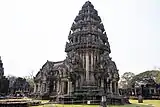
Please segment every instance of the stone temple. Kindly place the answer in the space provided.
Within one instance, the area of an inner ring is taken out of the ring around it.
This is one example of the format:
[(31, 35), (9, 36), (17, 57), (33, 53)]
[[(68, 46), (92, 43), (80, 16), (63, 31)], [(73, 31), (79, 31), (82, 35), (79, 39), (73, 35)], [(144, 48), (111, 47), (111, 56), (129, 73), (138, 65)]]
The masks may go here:
[(119, 96), (118, 89), (119, 74), (115, 63), (109, 55), (111, 52), (109, 43), (107, 35), (105, 31), (104, 26), (98, 13), (94, 8), (94, 7), (90, 1), (87, 1), (82, 7), (75, 19), (71, 27), (68, 38), (68, 42), (66, 43), (65, 50), (67, 56), (65, 60), (56, 62), (47, 61), (36, 75), (34, 79), (35, 83), (34, 93), (39, 97), (44, 98), (48, 98), (59, 103), (86, 103), (86, 101), (90, 100), (90, 103), (99, 103), (102, 96), (107, 96), (107, 103), (122, 103), (122, 98)]
[(0, 55), (0, 97), (2, 95), (3, 96), (8, 94), (9, 83), (8, 79), (4, 76), (4, 72), (3, 63)]

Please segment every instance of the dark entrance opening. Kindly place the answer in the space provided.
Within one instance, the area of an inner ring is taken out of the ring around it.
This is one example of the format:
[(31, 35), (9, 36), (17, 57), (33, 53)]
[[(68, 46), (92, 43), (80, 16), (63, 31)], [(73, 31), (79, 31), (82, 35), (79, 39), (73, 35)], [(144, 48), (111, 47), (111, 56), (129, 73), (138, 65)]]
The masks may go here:
[(64, 83), (64, 94), (67, 94), (68, 92), (68, 82), (66, 80)]

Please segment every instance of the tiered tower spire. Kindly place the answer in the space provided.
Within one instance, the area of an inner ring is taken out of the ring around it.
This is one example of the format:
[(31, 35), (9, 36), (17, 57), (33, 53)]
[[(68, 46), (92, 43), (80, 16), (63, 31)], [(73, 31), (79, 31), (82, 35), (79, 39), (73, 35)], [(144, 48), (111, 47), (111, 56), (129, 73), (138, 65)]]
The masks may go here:
[(72, 25), (68, 38), (69, 42), (66, 43), (65, 53), (66, 51), (69, 56), (73, 52), (80, 57), (82, 65), (83, 70), (85, 73), (86, 74), (81, 77), (85, 77), (84, 81), (85, 83), (91, 81), (93, 82), (95, 80), (93, 70), (94, 72), (97, 68), (97, 64), (99, 64), (101, 55), (105, 53), (105, 55), (109, 55), (109, 53), (111, 53), (110, 47), (106, 33), (102, 21), (101, 23), (101, 19), (98, 15), (98, 13), (96, 9), (94, 9), (94, 7), (90, 1), (87, 1), (82, 7), (82, 8), (79, 12), (79, 13), (76, 17)]
[(86, 48), (93, 48), (101, 50), (104, 50), (110, 53), (110, 47), (109, 45), (107, 36), (102, 22), (101, 23), (101, 19), (98, 15), (97, 9), (96, 11), (90, 1), (87, 1), (82, 7), (82, 8), (79, 12), (79, 13), (76, 17), (72, 25), (71, 30), (68, 37), (69, 43), (66, 44), (66, 48), (65, 51), (67, 52), (71, 51), (75, 49)]

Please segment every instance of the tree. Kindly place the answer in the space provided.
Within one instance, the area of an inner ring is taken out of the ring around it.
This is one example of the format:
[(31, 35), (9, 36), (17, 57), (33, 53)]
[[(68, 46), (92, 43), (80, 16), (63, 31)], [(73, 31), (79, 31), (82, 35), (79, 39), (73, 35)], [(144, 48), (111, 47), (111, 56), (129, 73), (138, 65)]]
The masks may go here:
[(157, 84), (160, 84), (160, 69), (157, 70), (159, 71), (155, 81), (156, 81)]
[(121, 76), (119, 84), (120, 88), (127, 89), (132, 87), (131, 81), (132, 79), (135, 75), (134, 73), (130, 72), (126, 72)]
[(148, 70), (150, 71), (146, 71), (139, 74), (135, 76), (134, 77), (131, 82), (132, 84), (139, 83), (143, 82), (144, 84), (146, 82), (151, 83), (151, 81), (148, 82), (148, 80), (152, 80), (153, 85), (155, 83), (159, 84), (157, 83), (160, 83), (160, 71), (158, 70)]
[(26, 76), (24, 77), (29, 84), (30, 86), (30, 91), (33, 92), (34, 88), (34, 73), (35, 72), (31, 71), (28, 76)]
[(12, 75), (8, 75), (7, 77), (9, 81), (9, 93), (14, 93), (12, 92), (13, 90), (12, 89), (14, 85), (14, 81), (15, 82), (17, 77), (16, 77)]

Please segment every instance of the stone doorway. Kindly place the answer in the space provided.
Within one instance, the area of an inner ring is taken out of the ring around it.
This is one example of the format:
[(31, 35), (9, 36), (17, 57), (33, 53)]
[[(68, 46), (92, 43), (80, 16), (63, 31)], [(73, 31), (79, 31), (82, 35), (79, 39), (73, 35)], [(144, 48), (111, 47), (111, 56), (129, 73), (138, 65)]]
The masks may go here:
[(68, 92), (68, 82), (66, 81), (64, 81), (64, 94), (67, 94)]

